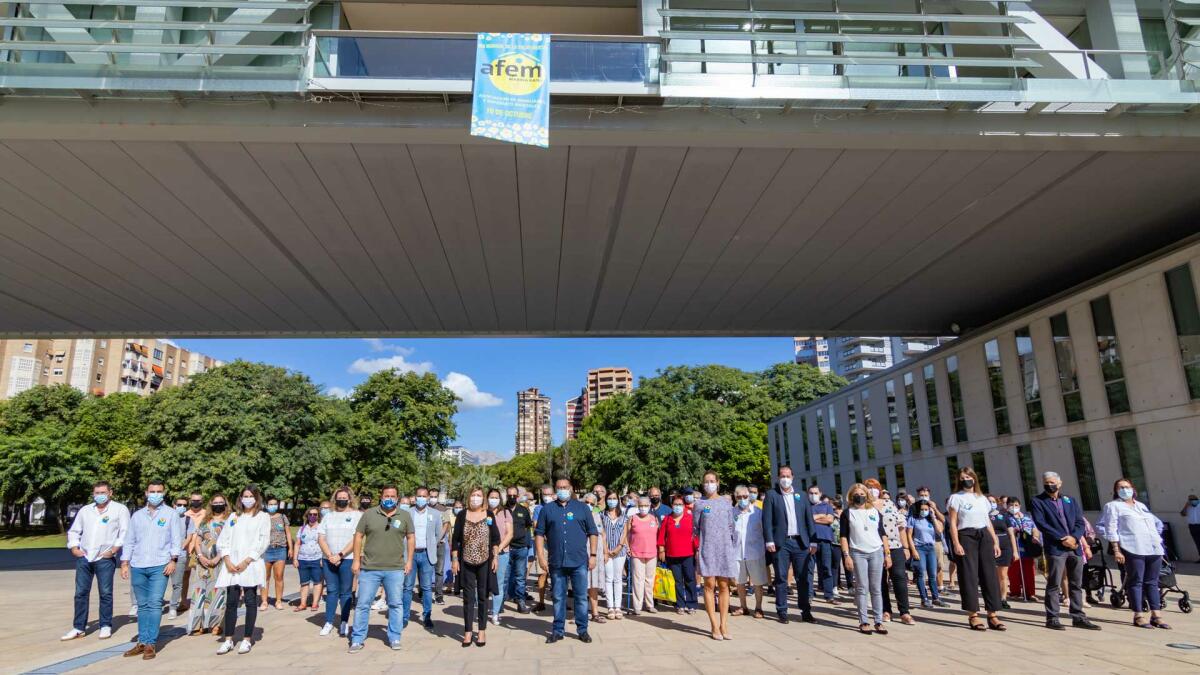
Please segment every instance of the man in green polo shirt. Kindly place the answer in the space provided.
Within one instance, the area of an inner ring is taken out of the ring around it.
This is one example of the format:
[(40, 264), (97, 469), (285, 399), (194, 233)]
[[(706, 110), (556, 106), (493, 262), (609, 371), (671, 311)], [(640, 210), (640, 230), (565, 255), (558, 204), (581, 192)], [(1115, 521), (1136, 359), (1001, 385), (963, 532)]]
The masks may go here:
[(399, 650), (402, 628), (402, 598), (405, 576), (412, 572), (412, 563), (415, 546), (415, 534), (413, 522), (408, 512), (398, 508), (398, 489), (394, 486), (386, 486), (381, 490), (379, 507), (365, 511), (358, 524), (355, 536), (355, 556), (352, 569), (359, 579), (356, 613), (349, 651), (355, 653), (362, 650), (369, 624), (370, 608), (379, 586), (383, 586), (388, 608), (387, 640), (392, 650)]

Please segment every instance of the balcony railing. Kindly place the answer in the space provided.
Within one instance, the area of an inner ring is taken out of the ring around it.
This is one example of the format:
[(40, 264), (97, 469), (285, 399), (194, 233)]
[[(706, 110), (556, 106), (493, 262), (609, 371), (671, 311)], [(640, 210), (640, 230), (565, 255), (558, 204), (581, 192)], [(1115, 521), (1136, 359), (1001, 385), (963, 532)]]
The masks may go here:
[[(311, 91), (330, 90), (376, 92), (470, 93), (473, 87), (476, 35), (468, 33), (373, 32), (353, 31), (315, 31), (315, 52), (309, 85)], [(657, 93), (659, 55), (657, 38), (633, 36), (555, 35), (551, 37), (549, 74), (552, 94), (627, 95), (648, 95)]]

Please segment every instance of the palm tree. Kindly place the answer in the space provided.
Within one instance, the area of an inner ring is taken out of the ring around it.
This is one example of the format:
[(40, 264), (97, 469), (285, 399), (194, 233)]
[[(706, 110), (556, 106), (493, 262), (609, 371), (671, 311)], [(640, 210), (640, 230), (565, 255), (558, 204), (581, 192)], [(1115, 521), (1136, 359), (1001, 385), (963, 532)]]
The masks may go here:
[(503, 487), (499, 479), (494, 475), (489, 467), (474, 465), (469, 465), (460, 468), (456, 475), (450, 478), (449, 485), (450, 494), (459, 499), (466, 499), (467, 491), (475, 487), (480, 487), (487, 491), (493, 488), (499, 489)]

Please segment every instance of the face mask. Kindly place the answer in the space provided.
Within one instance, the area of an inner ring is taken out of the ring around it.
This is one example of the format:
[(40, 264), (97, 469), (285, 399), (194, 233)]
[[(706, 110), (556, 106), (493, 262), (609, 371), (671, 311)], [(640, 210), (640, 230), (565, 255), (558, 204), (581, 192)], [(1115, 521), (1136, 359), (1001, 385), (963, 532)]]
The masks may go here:
[(649, 514), (650, 508), (647, 504), (643, 506), (639, 506), (638, 509), (639, 514), (644, 516)]
[(439, 497), (434, 496), (430, 496), (428, 499), (428, 503), (429, 505), (433, 505), (435, 506), (439, 504)]
[(851, 497), (851, 503), (855, 505), (862, 505), (866, 500), (866, 496), (861, 493), (857, 493)]
[(743, 510), (748, 508), (750, 504), (749, 498), (743, 498), (738, 501), (739, 505)]
[[(654, 506), (658, 506), (661, 502), (661, 498), (659, 497), (651, 497), (650, 500), (652, 505)], [(1195, 503), (1192, 504), (1195, 505)]]
[(222, 503), (217, 504), (211, 504), (211, 511), (215, 514), (221, 514), (225, 512), (226, 508), (226, 504)]
[(995, 511), (999, 510), (997, 508), (997, 503), (995, 502), (989, 502), (990, 508), (991, 510)]
[(427, 508), (429, 501), (427, 497), (421, 497), (419, 496), (415, 499), (417, 508), (422, 509)]
[(381, 507), (385, 510), (391, 510), (395, 508), (397, 504), (397, 500), (390, 498), (385, 498), (381, 500)]
[(191, 500), (189, 504), (191, 509), (200, 509), (202, 506), (202, 500)]
[(873, 488), (869, 488), (868, 490), (870, 497), (874, 500), (879, 498), (880, 494), (880, 490)]
[(1118, 489), (1118, 494), (1119, 498), (1123, 500), (1127, 500), (1132, 498), (1134, 493), (1132, 488), (1123, 487)]
[(483, 498), (479, 496), (472, 496), (469, 500), (471, 507), (477, 508), (483, 504)]
[(672, 508), (673, 513), (676, 515), (682, 515), (684, 512), (684, 505), (674, 505)]
[(754, 492), (750, 494), (750, 496), (751, 500), (756, 501), (758, 500), (758, 492)]
[(819, 503), (821, 499), (820, 494), (815, 494), (809, 493), (809, 499), (810, 503), (815, 505)]
[(543, 494), (542, 497), (542, 501), (547, 504), (553, 501), (554, 501), (554, 495), (547, 494)]
[(558, 489), (556, 492), (557, 499), (560, 501), (565, 502), (569, 500), (571, 496), (571, 491), (568, 489)]
[(928, 501), (932, 501), (930, 495), (921, 495), (920, 494), (919, 499)]
[(321, 508), (320, 511), (320, 516), (323, 517), (327, 515), (330, 511), (330, 509), (328, 508)]
[(244, 508), (251, 508), (256, 505), (257, 501), (254, 497), (241, 497), (241, 503)]
[(498, 507), (500, 503), (500, 498), (489, 498), (488, 503), (490, 508), (494, 509)]
[(716, 493), (717, 489), (717, 483), (712, 482), (708, 482), (704, 484), (704, 489), (707, 494), (712, 495)]
[(1194, 499), (1189, 502), (1191, 506), (1200, 506), (1200, 499)]
[(606, 504), (609, 509), (615, 509), (618, 505), (618, 499), (606, 499)]
[(96, 494), (92, 496), (94, 501), (97, 505), (103, 505), (107, 503), (109, 498), (107, 494)]
[(319, 519), (319, 515), (314, 513), (310, 513), (307, 517), (307, 521), (311, 524), (316, 524)]
[(508, 495), (507, 497), (506, 504), (509, 507), (514, 507), (517, 503), (518, 499), (516, 495)]
[(687, 504), (693, 504), (695, 499), (694, 495), (689, 495), (684, 496), (684, 499)]
[(410, 504), (402, 504), (399, 506), (400, 510), (406, 511), (410, 511), (412, 507), (411, 506)]
[(273, 514), (277, 512), (278, 510), (278, 506), (276, 505), (267, 505), (266, 510), (269, 514)]
[(1014, 507), (1009, 507), (1008, 512), (1013, 515), (1015, 515), (1019, 514), (1020, 509), (1018, 507), (1012, 506)]
[(370, 500), (361, 500), (360, 503), (360, 509), (363, 510), (370, 508), (371, 504)]
[(969, 490), (974, 487), (974, 479), (964, 479), (960, 482), (963, 488)]
[(1059, 490), (1059, 486), (1055, 484), (1047, 483), (1044, 485), (1044, 489), (1047, 494), (1055, 494)]
[(150, 505), (155, 507), (160, 506), (162, 502), (164, 497), (163, 493), (147, 493), (147, 501)]
[(340, 509), (348, 507), (349, 503), (349, 499), (336, 499), (334, 503), (336, 507)]
[(926, 518), (928, 517), (930, 512), (927, 510), (925, 510), (924, 509), (920, 511), (920, 518)]
[(792, 477), (780, 477), (779, 480), (779, 484), (782, 489), (787, 490), (792, 487)]
[(174, 507), (175, 512), (179, 515), (183, 515), (186, 511), (186, 507), (182, 505), (178, 505)]
[(457, 515), (462, 511), (462, 507), (454, 507), (453, 510), (454, 514)]

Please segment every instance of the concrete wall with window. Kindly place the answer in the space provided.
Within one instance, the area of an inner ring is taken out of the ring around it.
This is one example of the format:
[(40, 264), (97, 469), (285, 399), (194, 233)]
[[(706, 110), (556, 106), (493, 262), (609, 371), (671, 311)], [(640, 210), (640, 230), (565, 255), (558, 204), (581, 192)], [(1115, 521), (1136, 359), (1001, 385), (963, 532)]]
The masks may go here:
[[(1200, 493), (1200, 312), (1195, 303), (1200, 294), (1200, 244), (1192, 244), (1142, 263), (972, 333), (917, 358), (777, 418), (770, 423), (770, 440), (784, 422), (797, 431), (803, 418), (809, 432), (810, 467), (807, 472), (794, 449), (792, 467), (799, 484), (819, 484), (825, 492), (846, 491), (856, 477), (887, 476), (892, 491), (929, 486), (940, 501), (949, 495), (951, 467), (973, 465), (993, 494), (1020, 495), (1040, 492), (1040, 473), (1051, 469), (1061, 474), (1068, 493), (1079, 497), (1093, 522), (1119, 476), (1134, 478), (1140, 497), (1172, 528), (1175, 548), (1185, 558), (1198, 555), (1179, 512), (1188, 493)], [(821, 464), (817, 435), (817, 411), (828, 435), (830, 406), (835, 414), (840, 461), (834, 465), (830, 438), (826, 436), (826, 463)], [(956, 361), (966, 439), (955, 430), (955, 391), (947, 367)], [(905, 375), (912, 377), (920, 449), (913, 447)], [(941, 444), (934, 437), (925, 377), (931, 371)], [(847, 403), (854, 400), (859, 451), (851, 453)], [(897, 453), (893, 453), (892, 425), (888, 411), (889, 381), (894, 394)], [(991, 363), (1001, 371), (989, 376), (986, 344), (997, 341)], [(862, 393), (866, 392), (872, 435), (867, 438)], [(998, 416), (1006, 416), (1009, 432), (998, 433)], [(771, 451), (772, 474), (782, 459)], [(1019, 456), (1025, 452), (1027, 460), (1023, 471)], [(1003, 397), (992, 394), (1002, 385)]]

